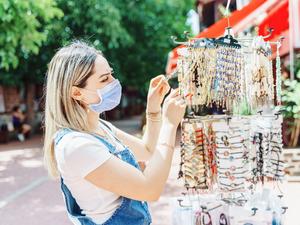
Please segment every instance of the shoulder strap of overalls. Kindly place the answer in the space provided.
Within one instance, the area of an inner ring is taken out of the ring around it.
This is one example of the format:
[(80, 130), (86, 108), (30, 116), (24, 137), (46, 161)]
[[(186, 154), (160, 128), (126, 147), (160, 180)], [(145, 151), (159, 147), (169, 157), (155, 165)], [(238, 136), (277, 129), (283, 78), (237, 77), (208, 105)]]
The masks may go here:
[[(61, 189), (62, 190), (65, 201), (65, 202), (69, 216), (72, 221), (83, 225), (84, 224), (97, 225), (89, 219), (86, 215), (82, 213), (82, 211), (77, 203), (75, 199), (72, 195), (71, 192), (65, 184), (63, 179), (61, 175), (60, 177)], [(75, 131), (69, 128), (63, 128), (59, 130), (58, 130), (56, 134), (55, 133), (54, 142), (56, 146), (66, 134), (70, 133)], [(114, 151), (114, 147), (109, 143), (99, 136), (95, 135), (92, 135), (98, 139), (98, 140), (102, 141), (103, 144), (108, 147), (108, 149), (112, 154)]]
[(67, 128), (63, 128), (59, 130), (58, 130), (54, 137), (54, 144), (57, 145), (65, 135), (71, 132), (72, 132), (72, 130)]

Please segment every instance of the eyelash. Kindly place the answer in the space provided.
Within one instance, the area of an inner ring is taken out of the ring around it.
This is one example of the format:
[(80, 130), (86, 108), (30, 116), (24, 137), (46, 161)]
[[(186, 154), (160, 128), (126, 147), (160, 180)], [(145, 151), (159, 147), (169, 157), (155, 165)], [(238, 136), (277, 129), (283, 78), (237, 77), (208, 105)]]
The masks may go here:
[[(107, 81), (108, 81), (109, 77), (109, 74), (108, 76), (107, 74), (106, 79), (105, 79), (100, 82), (104, 82), (103, 83)], [(110, 75), (112, 76), (114, 73), (114, 71), (111, 71)]]
[(107, 75), (106, 77), (107, 78), (101, 81), (101, 82), (105, 82), (109, 79)]

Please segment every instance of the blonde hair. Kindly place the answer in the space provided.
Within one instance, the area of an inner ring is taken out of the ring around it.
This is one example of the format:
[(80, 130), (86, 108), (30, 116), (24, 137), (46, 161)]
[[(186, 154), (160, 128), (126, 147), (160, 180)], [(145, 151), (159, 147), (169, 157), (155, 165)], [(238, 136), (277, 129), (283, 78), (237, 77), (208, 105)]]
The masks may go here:
[(82, 88), (86, 86), (86, 81), (91, 74), (97, 56), (102, 55), (101, 52), (80, 41), (76, 41), (67, 46), (62, 48), (55, 54), (50, 63), (48, 68), (45, 89), (46, 94), (45, 99), (44, 130), (44, 145), (43, 149), (44, 153), (44, 163), (49, 174), (53, 179), (59, 176), (54, 150), (54, 135), (60, 128), (70, 128), (78, 131), (89, 132), (90, 128), (87, 123), (87, 114), (84, 105), (71, 97), (71, 87), (76, 86)]

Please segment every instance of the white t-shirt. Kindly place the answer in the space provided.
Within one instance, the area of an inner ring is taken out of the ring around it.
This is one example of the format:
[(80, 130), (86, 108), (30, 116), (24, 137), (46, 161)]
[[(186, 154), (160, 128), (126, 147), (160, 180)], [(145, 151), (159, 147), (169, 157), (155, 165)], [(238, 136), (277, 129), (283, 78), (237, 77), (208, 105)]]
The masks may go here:
[[(82, 212), (92, 219), (96, 223), (103, 223), (112, 216), (112, 215), (121, 203), (121, 199), (119, 195), (113, 193), (100, 188), (85, 180), (84, 177), (102, 164), (112, 156), (107, 147), (102, 142), (92, 135), (86, 133), (76, 132), (70, 132), (65, 135), (55, 147), (55, 156), (57, 161), (58, 169), (66, 185), (72, 194), (78, 204), (83, 211)], [(121, 150), (125, 148), (116, 140), (111, 144), (116, 145), (117, 150)], [(109, 129), (99, 122), (99, 124), (102, 128), (111, 133)], [(114, 125), (104, 120), (104, 122), (111, 127)]]

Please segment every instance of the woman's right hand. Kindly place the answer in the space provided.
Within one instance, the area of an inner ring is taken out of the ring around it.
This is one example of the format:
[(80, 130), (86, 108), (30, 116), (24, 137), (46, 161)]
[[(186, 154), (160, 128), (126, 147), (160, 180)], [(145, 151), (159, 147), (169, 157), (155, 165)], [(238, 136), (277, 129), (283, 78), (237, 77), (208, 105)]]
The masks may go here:
[(179, 94), (179, 90), (178, 88), (176, 89), (172, 89), (171, 93), (167, 96), (164, 102), (163, 107), (162, 113), (163, 121), (164, 122), (173, 126), (177, 127), (183, 118), (185, 113), (186, 105), (184, 100)]

